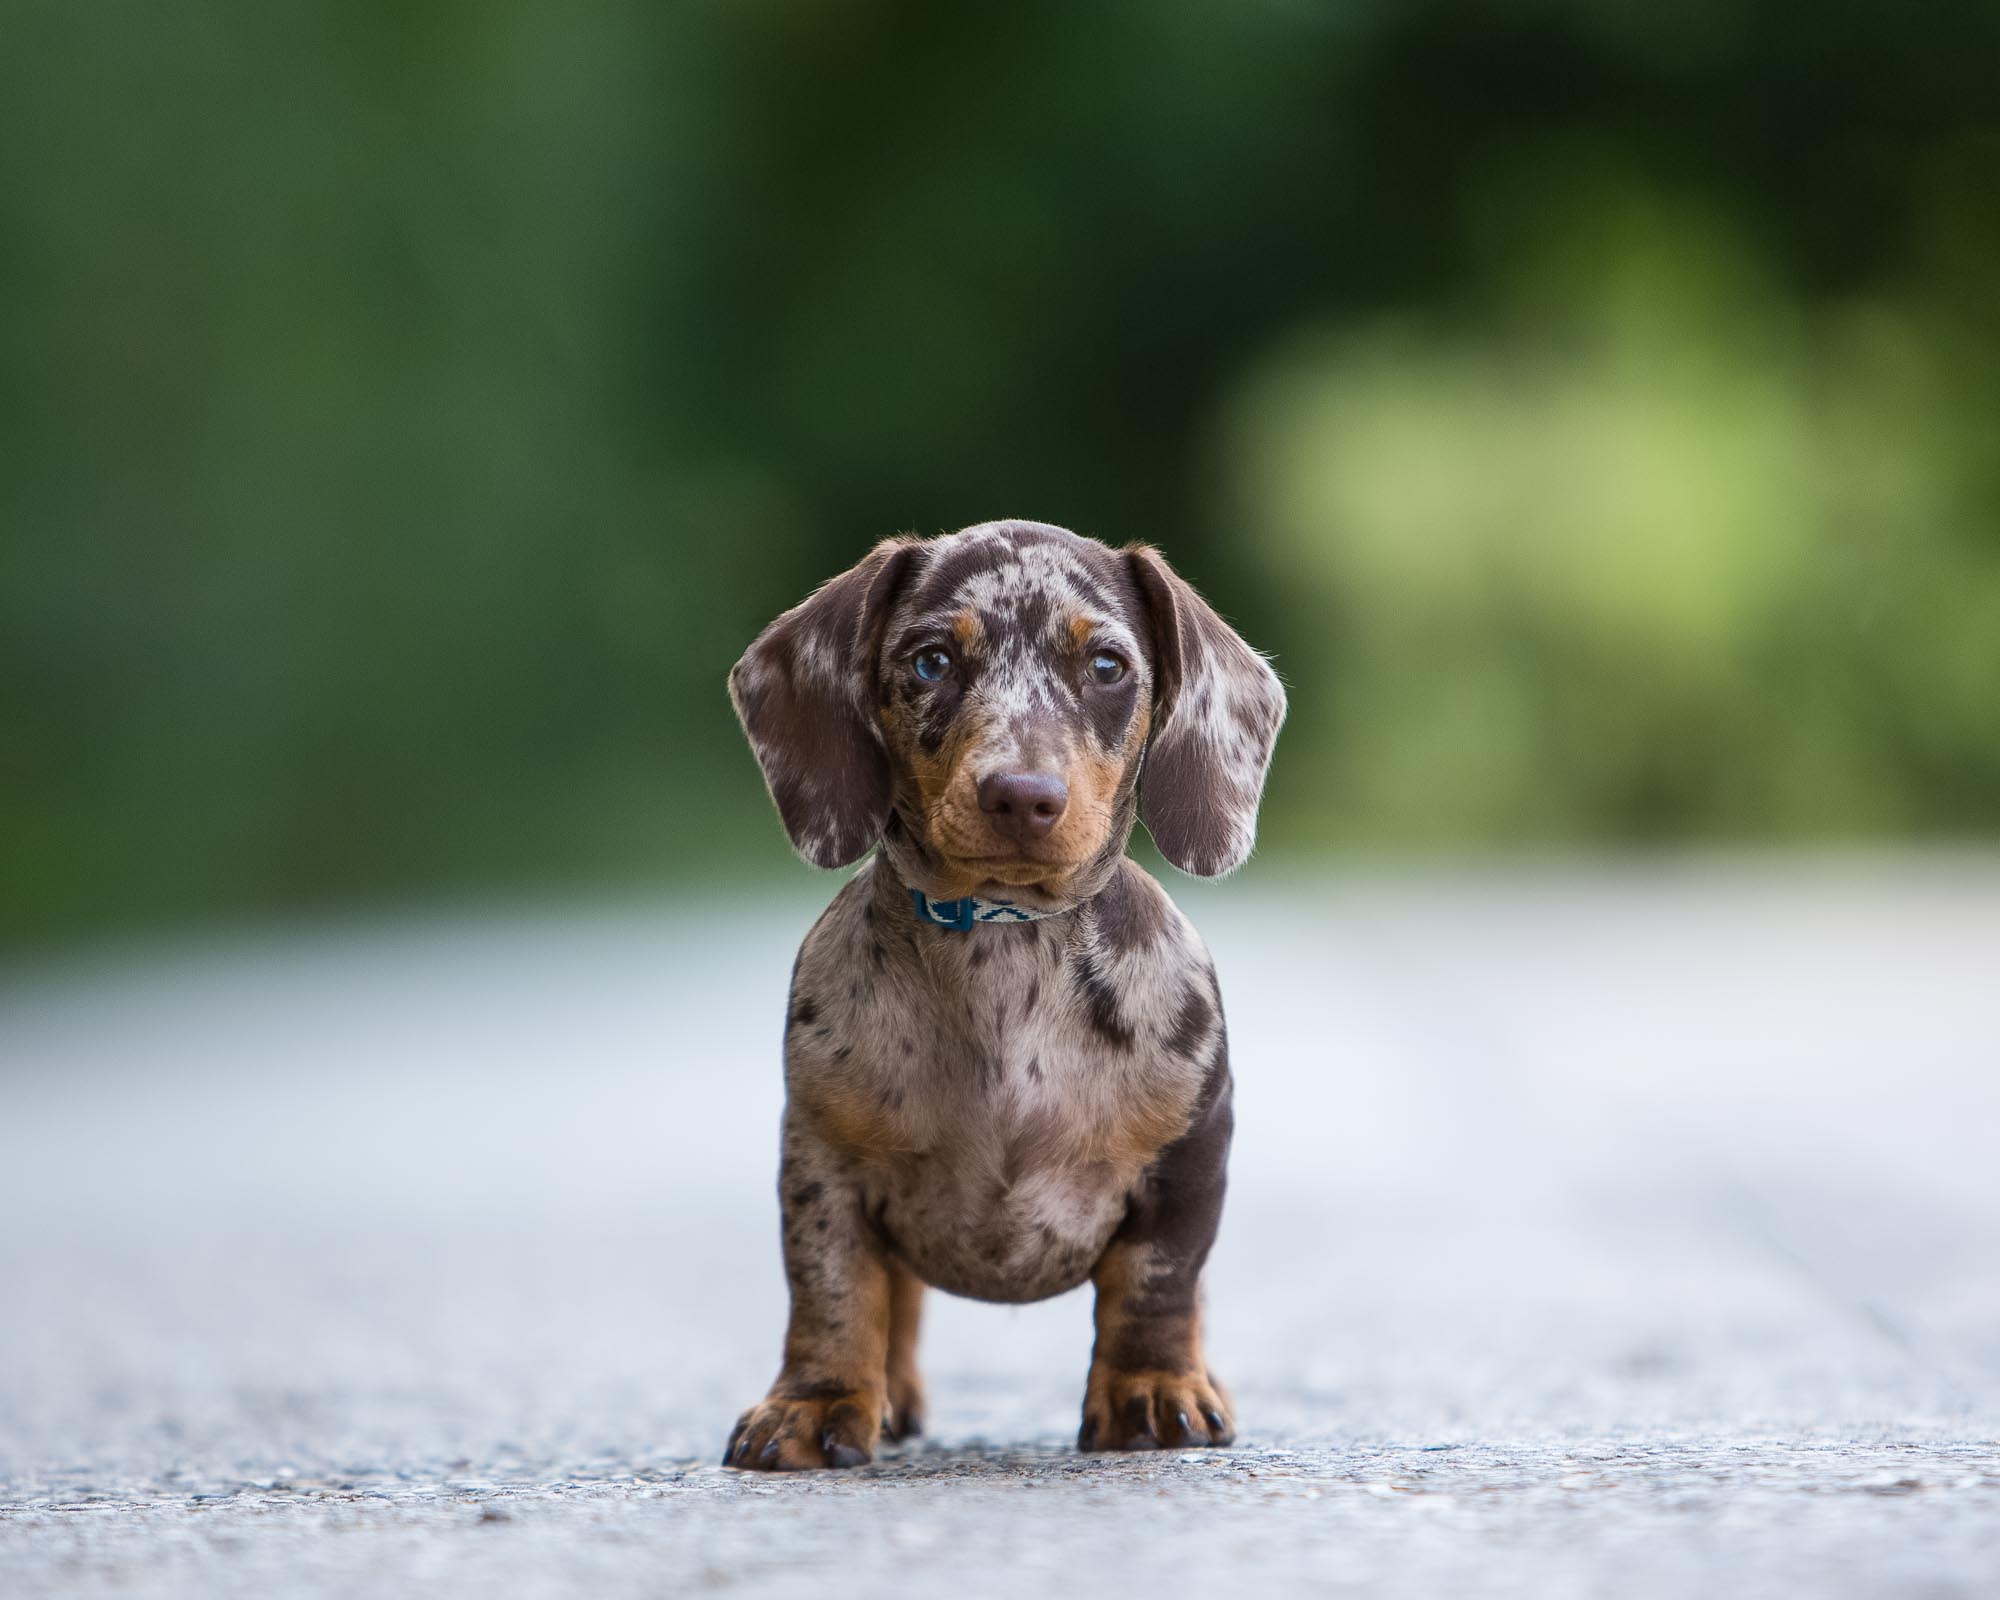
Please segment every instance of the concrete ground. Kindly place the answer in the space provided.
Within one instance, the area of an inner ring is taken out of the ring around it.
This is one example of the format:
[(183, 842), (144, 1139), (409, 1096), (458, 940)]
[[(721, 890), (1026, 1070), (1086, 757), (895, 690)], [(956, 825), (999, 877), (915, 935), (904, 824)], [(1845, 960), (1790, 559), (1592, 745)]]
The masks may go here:
[(792, 898), (295, 934), (11, 974), (0, 988), (0, 1595), (666, 1595), (684, 1592), (1001, 1594), (1151, 1590), (1457, 1595), (1991, 1595), (2000, 1591), (2000, 861), (1971, 857), (1909, 863), (1755, 864), (1291, 880), (1274, 868), (1219, 888), (1173, 885), (1217, 950), (1231, 1015), (1240, 1103), (1230, 1207), (1210, 1278), (1212, 1354), (1240, 1404), (1237, 1448), (1107, 1460), (1070, 1451), (1090, 1338), (1083, 1296), (1016, 1310), (930, 1298), (931, 1437), (858, 1472), (771, 1479), (715, 1466), (729, 1424), (773, 1374), (783, 1315), (773, 1188), (781, 997), (791, 953), (830, 881)]

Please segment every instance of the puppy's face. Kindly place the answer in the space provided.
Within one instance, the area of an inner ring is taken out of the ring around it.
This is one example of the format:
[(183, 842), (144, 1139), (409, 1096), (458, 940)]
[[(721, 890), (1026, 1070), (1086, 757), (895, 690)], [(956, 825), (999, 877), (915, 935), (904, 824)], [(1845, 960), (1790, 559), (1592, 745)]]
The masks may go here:
[(1074, 876), (1123, 844), (1132, 823), (1131, 800), (1151, 723), (1155, 673), (1149, 621), (1127, 560), (1096, 543), (1052, 529), (1003, 525), (964, 532), (936, 542), (892, 611), (876, 665), (877, 712), (895, 776), (895, 812), (938, 878), (938, 894), (953, 897), (993, 886), (1037, 888), (1060, 899)]
[(1150, 549), (1115, 550), (1047, 524), (982, 524), (936, 541), (891, 540), (767, 628), (731, 673), (731, 693), (786, 827), (802, 854), (820, 866), (847, 865), (888, 833), (899, 863), (932, 896), (955, 897), (998, 885), (1046, 902), (1081, 894), (1122, 848), (1137, 808), (1169, 861), (1205, 877), (1233, 869), (1250, 853), (1264, 776), (1286, 703), (1271, 669)]

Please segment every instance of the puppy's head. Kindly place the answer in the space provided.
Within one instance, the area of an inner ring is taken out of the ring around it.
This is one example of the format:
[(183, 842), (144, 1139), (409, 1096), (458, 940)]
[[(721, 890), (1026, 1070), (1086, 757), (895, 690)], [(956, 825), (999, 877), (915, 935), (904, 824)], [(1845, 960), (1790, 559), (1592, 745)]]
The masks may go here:
[(986, 523), (937, 540), (890, 540), (764, 630), (730, 675), (732, 697), (791, 839), (806, 859), (828, 868), (854, 862), (887, 833), (926, 892), (946, 898), (997, 888), (1054, 904), (1084, 892), (1123, 848), (1137, 806), (1163, 855), (1183, 870), (1209, 877), (1238, 867), (1253, 847), (1257, 806), (1286, 701), (1274, 672), (1149, 548), (1117, 551), (1044, 523)]

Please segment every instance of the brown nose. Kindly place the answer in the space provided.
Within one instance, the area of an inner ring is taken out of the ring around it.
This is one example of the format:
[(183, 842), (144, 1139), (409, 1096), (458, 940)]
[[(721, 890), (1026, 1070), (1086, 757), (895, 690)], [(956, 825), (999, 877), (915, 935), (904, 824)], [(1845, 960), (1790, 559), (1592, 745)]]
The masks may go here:
[(978, 801), (995, 833), (1020, 841), (1042, 838), (1052, 829), (1067, 807), (1068, 787), (1061, 777), (1051, 774), (1025, 773), (1000, 773), (986, 777), (978, 786)]

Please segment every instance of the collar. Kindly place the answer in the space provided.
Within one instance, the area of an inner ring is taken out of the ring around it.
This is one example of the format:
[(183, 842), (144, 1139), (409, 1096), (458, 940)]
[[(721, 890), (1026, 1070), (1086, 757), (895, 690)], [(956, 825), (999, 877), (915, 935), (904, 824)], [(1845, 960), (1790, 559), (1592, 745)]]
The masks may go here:
[(918, 921), (956, 931), (965, 931), (980, 923), (1027, 922), (1061, 914), (1057, 911), (1034, 910), (1007, 900), (969, 896), (952, 900), (931, 899), (918, 889), (910, 888), (908, 892), (912, 899)]

